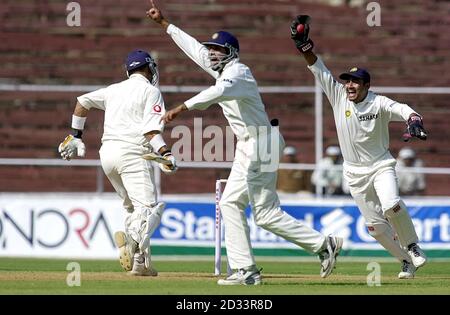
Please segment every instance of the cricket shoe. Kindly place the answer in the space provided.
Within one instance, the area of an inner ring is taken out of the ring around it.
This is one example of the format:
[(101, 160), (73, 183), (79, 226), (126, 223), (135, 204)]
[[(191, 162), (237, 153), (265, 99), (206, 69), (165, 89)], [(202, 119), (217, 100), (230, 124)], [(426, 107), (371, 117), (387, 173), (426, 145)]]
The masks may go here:
[(398, 276), (399, 279), (413, 279), (415, 275), (415, 273), (417, 269), (412, 262), (409, 262), (405, 260), (403, 260), (402, 263), (402, 269)]
[(247, 269), (240, 269), (236, 272), (225, 279), (219, 279), (218, 282), (219, 285), (260, 285), (262, 277), (261, 278), (261, 273), (262, 267), (260, 270), (255, 266), (253, 266)]
[(130, 275), (137, 276), (157, 276), (158, 272), (151, 266), (149, 255), (145, 253), (135, 253), (134, 256), (134, 261), (132, 270), (130, 271)]
[(408, 246), (408, 253), (414, 266), (417, 268), (421, 267), (426, 264), (427, 260), (427, 258), (425, 254), (421, 248), (415, 243), (413, 243)]
[(138, 247), (138, 243), (132, 239), (129, 235), (121, 231), (117, 231), (114, 235), (116, 245), (119, 249), (119, 261), (122, 267), (126, 271), (131, 271), (133, 267), (133, 262), (134, 262), (133, 258), (136, 251)]
[(339, 254), (343, 244), (343, 238), (332, 236), (327, 236), (326, 243), (327, 241), (327, 248), (319, 253), (319, 257), (321, 264), (320, 277), (324, 278), (328, 277), (332, 272), (335, 267), (336, 262), (336, 258)]

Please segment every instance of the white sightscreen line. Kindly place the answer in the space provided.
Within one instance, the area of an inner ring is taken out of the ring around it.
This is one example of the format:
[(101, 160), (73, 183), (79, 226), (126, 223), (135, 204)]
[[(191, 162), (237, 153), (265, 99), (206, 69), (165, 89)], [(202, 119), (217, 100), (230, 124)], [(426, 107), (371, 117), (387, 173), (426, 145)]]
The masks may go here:
[[(0, 166), (7, 166), (9, 165), (22, 166), (77, 166), (94, 167), (101, 166), (100, 160), (88, 159), (75, 159), (70, 161), (66, 161), (61, 159), (44, 159), (22, 158), (0, 158)], [(210, 168), (214, 169), (219, 168), (230, 169), (232, 166), (232, 162), (187, 162), (181, 161), (176, 163), (181, 167), (190, 168)], [(450, 168), (424, 167), (405, 167), (397, 170), (400, 172), (412, 172), (430, 174), (435, 174), (450, 175)], [(280, 163), (280, 169), (314, 170), (316, 168), (315, 164), (301, 163)], [(342, 169), (342, 165), (337, 165), (335, 166), (328, 167), (328, 169)]]
[[(0, 91), (8, 91), (12, 92), (16, 91), (29, 92), (89, 92), (106, 86), (99, 85), (50, 85), (28, 84), (0, 84)], [(450, 94), (450, 87), (388, 87), (381, 86), (377, 87), (370, 87), (374, 92), (383, 93), (419, 94)], [(314, 93), (314, 86), (260, 86), (258, 90), (262, 93)], [(209, 87), (207, 86), (186, 86), (162, 85), (160, 88), (162, 92), (170, 93), (191, 92), (199, 92)]]

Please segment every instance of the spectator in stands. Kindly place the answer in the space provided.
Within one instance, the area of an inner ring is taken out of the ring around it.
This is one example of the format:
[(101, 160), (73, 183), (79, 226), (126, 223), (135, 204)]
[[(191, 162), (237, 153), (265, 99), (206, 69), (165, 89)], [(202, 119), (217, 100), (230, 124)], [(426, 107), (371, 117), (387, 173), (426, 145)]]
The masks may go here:
[(398, 170), (397, 174), (400, 193), (404, 195), (421, 195), (424, 193), (426, 186), (424, 174), (411, 171), (402, 171), (402, 167), (423, 167), (423, 161), (416, 157), (416, 152), (412, 149), (408, 147), (405, 147), (400, 150), (397, 160), (397, 164)]
[(401, 263), (400, 279), (414, 279), (416, 270), (427, 262), (426, 256), (418, 244), (419, 240), (410, 215), (406, 206), (399, 196), (395, 166), (396, 162), (389, 150), (389, 122), (394, 121), (406, 122), (407, 132), (402, 136), (407, 142), (412, 136), (426, 141), (427, 135), (424, 129), (422, 117), (409, 106), (370, 91), (371, 77), (367, 70), (357, 67), (353, 67), (338, 76), (343, 82), (336, 80), (320, 58), (313, 52), (314, 42), (309, 38), (310, 16), (300, 15), (292, 22), (290, 35), (310, 70), (328, 98), (332, 108), (338, 137), (344, 160), (343, 173), (350, 189), (351, 194), (366, 222), (369, 234), (373, 237)]
[[(310, 172), (306, 170), (292, 169), (279, 169), (278, 174), (277, 191), (285, 193), (311, 193), (311, 189)], [(283, 155), (280, 163), (299, 163), (297, 156), (297, 149), (292, 146), (287, 146), (283, 151)]]
[(104, 130), (100, 152), (101, 165), (107, 177), (122, 200), (124, 208), (128, 213), (125, 222), (125, 232), (120, 231), (115, 233), (115, 240), (120, 252), (120, 262), (124, 270), (136, 276), (156, 276), (157, 272), (152, 268), (150, 258), (150, 238), (154, 231), (159, 225), (165, 204), (157, 200), (153, 169), (149, 161), (144, 160), (142, 156), (150, 149), (168, 162), (169, 165), (157, 164), (164, 173), (172, 173), (176, 171), (176, 162), (162, 136), (164, 125), (161, 121), (161, 117), (165, 110), (164, 102), (158, 86), (158, 72), (154, 61), (148, 52), (137, 50), (128, 55), (125, 63), (128, 79), (101, 89), (79, 96), (72, 117), (72, 126), (75, 134), (67, 136), (59, 146), (59, 151), (63, 159), (69, 160), (77, 156), (83, 157), (85, 153), (85, 146), (81, 138), (88, 112), (92, 108), (99, 109), (105, 111), (104, 122)]
[(311, 180), (314, 186), (319, 186), (323, 187), (323, 194), (330, 196), (343, 195), (343, 174), (342, 169), (334, 169), (330, 167), (334, 166), (338, 166), (343, 164), (343, 160), (339, 146), (332, 145), (328, 147), (325, 152), (325, 157), (320, 160), (319, 163), (313, 173)]

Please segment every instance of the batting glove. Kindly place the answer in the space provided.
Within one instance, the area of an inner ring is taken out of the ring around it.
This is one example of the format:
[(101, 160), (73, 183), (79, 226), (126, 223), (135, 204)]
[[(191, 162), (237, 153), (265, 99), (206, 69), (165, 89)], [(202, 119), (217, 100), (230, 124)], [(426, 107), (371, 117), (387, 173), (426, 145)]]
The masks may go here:
[[(314, 46), (313, 41), (309, 37), (309, 27), (310, 17), (307, 15), (298, 15), (295, 20), (291, 24), (291, 37), (294, 41), (297, 48), (301, 53), (305, 53), (311, 50)], [(303, 28), (300, 32), (298, 26), (303, 24)]]
[(73, 157), (77, 155), (79, 157), (84, 157), (86, 152), (85, 144), (82, 142), (81, 138), (77, 138), (72, 135), (68, 135), (64, 140), (58, 147), (58, 151), (61, 155), (61, 157), (65, 160), (69, 160), (73, 158)]
[(427, 139), (427, 135), (424, 129), (423, 124), (422, 118), (420, 116), (414, 115), (409, 118), (407, 122), (407, 131), (406, 129), (404, 136), (403, 134), (403, 139), (405, 142), (409, 141), (412, 137), (416, 137), (422, 140), (426, 140)]
[(178, 166), (177, 166), (175, 157), (172, 155), (171, 151), (166, 151), (166, 152), (162, 154), (162, 157), (167, 160), (171, 162), (171, 165), (167, 165), (160, 163), (158, 163), (158, 165), (163, 172), (169, 175), (171, 175), (175, 173), (178, 169)]

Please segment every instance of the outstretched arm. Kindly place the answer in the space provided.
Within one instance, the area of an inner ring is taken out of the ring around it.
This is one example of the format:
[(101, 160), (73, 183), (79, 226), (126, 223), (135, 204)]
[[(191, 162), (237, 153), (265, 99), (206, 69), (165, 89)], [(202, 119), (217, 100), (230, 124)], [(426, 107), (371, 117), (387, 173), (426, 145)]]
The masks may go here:
[(336, 81), (333, 77), (331, 73), (326, 67), (322, 61), (312, 50), (314, 46), (313, 42), (309, 37), (309, 32), (310, 28), (309, 23), (311, 19), (306, 15), (298, 15), (291, 24), (291, 38), (294, 42), (297, 48), (304, 58), (307, 63), (309, 69), (318, 81), (333, 107), (339, 102), (339, 99), (345, 95), (345, 90), (342, 84)]
[(304, 58), (308, 65), (309, 66), (311, 66), (315, 64), (318, 58), (312, 50), (311, 50), (307, 52), (302, 54)]
[(152, 7), (146, 12), (147, 16), (157, 23), (165, 30), (167, 30), (167, 28), (170, 24), (167, 19), (163, 16), (160, 10), (155, 5), (153, 1), (154, 0), (150, 0)]
[(176, 118), (180, 113), (188, 110), (187, 106), (184, 103), (166, 112), (164, 115), (160, 120), (166, 124), (170, 122)]
[(311, 19), (308, 15), (298, 15), (295, 20), (291, 23), (291, 37), (295, 43), (296, 47), (303, 56), (308, 65), (311, 66), (317, 61), (317, 56), (313, 53), (312, 48), (313, 50), (314, 45), (313, 41), (309, 37), (309, 29), (310, 31), (309, 23)]
[(172, 39), (181, 50), (191, 59), (204, 70), (216, 79), (219, 75), (219, 72), (214, 71), (210, 68), (211, 62), (210, 62), (208, 49), (194, 38), (179, 28), (172, 24), (165, 18), (163, 16), (160, 9), (156, 7), (153, 0), (151, 2), (152, 8), (147, 11), (147, 16), (154, 21), (164, 28), (166, 32), (170, 35)]

